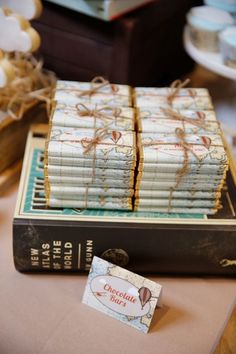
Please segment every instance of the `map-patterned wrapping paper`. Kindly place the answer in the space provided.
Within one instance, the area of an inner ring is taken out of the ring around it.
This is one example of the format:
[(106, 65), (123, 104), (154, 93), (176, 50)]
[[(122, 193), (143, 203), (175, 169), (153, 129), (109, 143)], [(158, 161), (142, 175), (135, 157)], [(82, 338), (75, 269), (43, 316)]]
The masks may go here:
[[(228, 164), (202, 164), (198, 162), (194, 163), (195, 162), (188, 164), (188, 172), (191, 173), (198, 173), (207, 175), (210, 174), (218, 175), (222, 176), (228, 169)], [(159, 164), (153, 163), (148, 163), (146, 164), (139, 164), (138, 167), (138, 171), (141, 171), (151, 173), (172, 173), (176, 174), (177, 172), (180, 168), (180, 164), (178, 163), (157, 163)]]
[[(73, 157), (48, 156), (47, 160), (47, 164), (49, 165), (66, 166), (94, 168), (103, 168), (120, 169), (121, 165), (121, 164), (120, 160), (103, 159), (101, 160), (96, 159), (95, 161), (92, 159), (88, 159)], [(136, 161), (122, 161), (122, 169), (125, 170), (134, 170), (135, 165)]]
[(48, 164), (46, 168), (46, 173), (51, 176), (74, 176), (84, 178), (91, 176), (94, 178), (115, 179), (115, 178), (123, 180), (129, 180), (134, 178), (134, 172), (133, 170), (121, 169), (99, 168), (87, 167), (67, 166), (63, 166), (51, 165)]
[(54, 96), (54, 100), (60, 103), (75, 104), (82, 103), (87, 104), (95, 104), (106, 105), (114, 107), (131, 107), (132, 103), (131, 93), (130, 92), (131, 88), (126, 85), (118, 85), (108, 84), (100, 88), (96, 91), (90, 94), (85, 94), (90, 90), (99, 86), (99, 84), (94, 84), (82, 82), (58, 80), (56, 87)]
[(75, 199), (84, 198), (84, 196), (86, 196), (91, 199), (91, 198), (98, 199), (101, 197), (107, 196), (118, 197), (116, 196), (127, 197), (132, 197), (134, 193), (134, 189), (118, 188), (96, 187), (82, 187), (68, 186), (54, 185), (50, 185), (50, 189), (49, 192), (51, 197), (55, 197), (63, 199)]
[(120, 160), (122, 169), (122, 161), (136, 161), (136, 147), (135, 134), (132, 132), (121, 132), (109, 130), (104, 135), (102, 130), (97, 132), (97, 135), (101, 133), (101, 140), (97, 142), (92, 149), (85, 153), (86, 146), (95, 138), (96, 134), (93, 129), (83, 129), (56, 127), (52, 127), (48, 139), (46, 146), (46, 156), (78, 158), (89, 159), (94, 159), (95, 153), (97, 159), (104, 160), (110, 159), (115, 160)]
[[(171, 107), (176, 110), (191, 110), (195, 111), (204, 110), (213, 110), (213, 106), (210, 98), (206, 96), (202, 96), (204, 97), (191, 98), (193, 97), (175, 97), (173, 100)], [(161, 96), (156, 96), (158, 97), (152, 96), (142, 96), (138, 98), (136, 98), (136, 103), (137, 107), (141, 106), (146, 108), (147, 109), (150, 107), (156, 107), (169, 108), (170, 106), (165, 97)]]
[(91, 200), (89, 196), (84, 196), (83, 198), (73, 199), (67, 199), (53, 198), (49, 196), (47, 198), (47, 202), (50, 207), (69, 208), (93, 209), (101, 209), (122, 210), (131, 211), (133, 208), (132, 203), (132, 199), (128, 197), (115, 197), (97, 196)]
[(196, 125), (189, 123), (184, 123), (184, 127), (182, 121), (176, 121), (169, 119), (164, 119), (154, 118), (146, 119), (146, 118), (141, 121), (140, 120), (139, 129), (138, 127), (139, 132), (148, 132), (153, 133), (151, 132), (162, 133), (170, 133), (175, 134), (176, 127), (177, 128), (184, 128), (185, 132), (189, 134), (199, 134), (204, 135), (202, 134), (208, 133), (221, 134), (221, 131), (218, 124), (215, 122), (209, 122), (205, 124), (205, 128), (200, 128), (196, 127)]
[[(206, 213), (213, 214), (221, 207), (220, 198), (228, 167), (228, 160), (222, 139), (222, 132), (214, 111), (210, 95), (207, 89), (183, 88), (187, 81), (183, 84), (178, 80), (168, 88), (152, 88), (139, 87), (134, 89), (131, 98), (131, 87), (124, 85), (114, 85), (101, 78), (96, 78), (90, 83), (58, 81), (54, 97), (55, 101), (50, 123), (51, 127), (46, 146), (45, 161), (46, 196), (48, 204), (53, 207), (91, 208), (131, 210), (176, 213), (185, 213), (188, 208), (193, 214)], [(133, 97), (135, 109), (129, 108)], [(122, 101), (120, 109), (118, 101)], [(135, 128), (137, 132), (137, 143), (135, 133)]]
[(213, 110), (213, 105), (208, 90), (203, 88), (198, 89), (186, 88), (178, 90), (178, 93), (175, 94), (171, 102), (167, 99), (169, 95), (173, 94), (173, 89), (169, 88), (150, 88), (138, 87), (134, 89), (134, 103), (135, 107), (145, 107), (147, 110), (149, 107), (162, 108), (170, 108), (180, 110), (191, 110), (195, 111), (208, 110)]
[[(140, 157), (140, 164), (155, 163), (175, 163), (183, 164), (184, 160), (184, 150), (180, 143), (180, 140), (174, 135), (150, 133), (142, 133), (138, 135), (138, 145)], [(221, 137), (217, 135), (206, 135), (202, 136), (194, 135), (186, 135), (184, 141), (189, 144), (188, 157), (189, 164), (214, 164), (214, 165), (218, 164), (223, 166), (227, 165), (227, 157)]]
[(132, 131), (134, 130), (134, 109), (126, 107), (116, 108), (118, 109), (112, 107), (93, 104), (77, 104), (55, 103), (54, 108), (51, 115), (51, 123), (54, 127), (58, 126), (59, 127), (86, 128), (94, 129), (108, 127), (113, 130)]
[(86, 178), (86, 177), (82, 178), (74, 176), (70, 177), (71, 176), (53, 176), (45, 175), (44, 173), (46, 183), (49, 183), (50, 185), (73, 186), (81, 187), (86, 186), (109, 188), (115, 187), (116, 188), (133, 188), (134, 184), (134, 180), (129, 178), (121, 179), (116, 179), (102, 178), (104, 177), (98, 178), (97, 177), (93, 178), (92, 176)]

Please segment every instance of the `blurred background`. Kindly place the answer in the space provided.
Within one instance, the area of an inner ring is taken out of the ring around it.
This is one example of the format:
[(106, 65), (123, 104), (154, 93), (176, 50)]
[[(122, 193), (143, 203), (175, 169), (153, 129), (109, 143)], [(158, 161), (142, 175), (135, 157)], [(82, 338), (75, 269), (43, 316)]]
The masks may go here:
[[(45, 68), (54, 72), (58, 78), (66, 80), (91, 81), (95, 76), (102, 76), (113, 83), (127, 84), (133, 86), (168, 86), (173, 80), (191, 78), (190, 86), (208, 88), (213, 99), (215, 109), (232, 151), (236, 154), (236, 69), (231, 69), (234, 74), (225, 76), (221, 70), (211, 70), (211, 65), (204, 66), (204, 60), (195, 62), (196, 58), (188, 49), (188, 45), (184, 31), (187, 21), (187, 15), (193, 7), (203, 5), (203, 1), (197, 0), (72, 0), (65, 1), (59, 0), (32, 0), (31, 2), (41, 7), (37, 14), (30, 17), (32, 27), (36, 29), (41, 39), (40, 46), (36, 53), (37, 58), (42, 58)], [(30, 113), (19, 121), (8, 120), (4, 131), (1, 123), (0, 132), (2, 137), (0, 147), (2, 151), (7, 151), (3, 155), (0, 172), (21, 158), (23, 154), (27, 134), (30, 124), (42, 121), (47, 122), (47, 117), (36, 107), (34, 114)], [(30, 7), (20, 8), (20, 2), (10, 0), (0, 0), (0, 7), (9, 5), (13, 11), (24, 11)], [(6, 120), (8, 112), (0, 111), (0, 122)], [(205, 0), (205, 3), (214, 2), (218, 7), (223, 5), (219, 0)], [(17, 145), (12, 143), (9, 150), (9, 135), (13, 142), (18, 141)], [(31, 0), (25, 0), (21, 3), (29, 4)], [(19, 174), (22, 165), (18, 165), (17, 170)], [(224, 0), (224, 4), (233, 1)], [(209, 53), (211, 63), (211, 55), (216, 55)]]
[[(90, 1), (64, 1), (63, 7), (48, 1), (43, 1), (43, 14), (33, 24), (43, 38), (40, 50), (47, 68), (54, 70), (61, 79), (89, 81), (95, 76), (104, 76), (112, 82), (137, 86), (153, 86), (165, 84), (190, 71), (193, 67), (193, 62), (183, 49), (182, 34), (186, 19), (186, 14), (191, 7), (202, 4), (200, 0), (141, 0), (119, 0), (114, 2), (118, 8), (114, 20), (108, 22), (108, 17), (104, 20), (102, 9), (109, 2), (96, 0)], [(87, 10), (82, 6), (86, 4), (96, 7), (93, 13), (93, 17), (81, 12)], [(118, 5), (123, 3), (127, 6), (125, 14), (119, 13)], [(77, 11), (64, 7), (72, 5), (77, 3)], [(53, 2), (62, 3), (62, 1), (53, 0)]]
[(39, 52), (43, 58), (45, 67), (54, 71), (59, 78), (69, 80), (90, 81), (97, 75), (106, 77), (110, 82), (140, 86), (162, 86), (169, 85), (174, 79), (191, 76), (191, 86), (208, 88), (213, 98), (218, 118), (222, 123), (229, 142), (234, 150), (236, 146), (236, 121), (235, 117), (236, 107), (236, 80), (231, 80), (197, 65), (194, 61), (186, 52), (183, 41), (183, 31), (186, 24), (186, 15), (192, 7), (202, 5), (202, 0), (116, 0), (112, 2), (105, 0), (89, 0), (71, 1), (52, 0), (43, 2), (43, 11), (41, 17), (31, 23), (40, 34), (42, 40)]

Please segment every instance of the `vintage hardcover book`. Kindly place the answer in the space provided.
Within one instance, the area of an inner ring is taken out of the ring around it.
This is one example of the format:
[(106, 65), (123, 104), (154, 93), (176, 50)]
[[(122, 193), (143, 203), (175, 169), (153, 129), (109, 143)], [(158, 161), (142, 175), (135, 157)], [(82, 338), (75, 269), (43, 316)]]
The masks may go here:
[(47, 126), (37, 126), (30, 132), (27, 144), (13, 225), (13, 244), (14, 260), (16, 269), (23, 272), (31, 271), (38, 272), (46, 271), (61, 272), (81, 272), (89, 270), (93, 256), (98, 256), (137, 272), (165, 274), (193, 274), (235, 276), (236, 272), (236, 197), (235, 174), (234, 170), (228, 172), (227, 183), (223, 190), (222, 207), (215, 216), (208, 216), (201, 214), (172, 214), (152, 212), (138, 212), (50, 208), (46, 206), (44, 190), (44, 149)]

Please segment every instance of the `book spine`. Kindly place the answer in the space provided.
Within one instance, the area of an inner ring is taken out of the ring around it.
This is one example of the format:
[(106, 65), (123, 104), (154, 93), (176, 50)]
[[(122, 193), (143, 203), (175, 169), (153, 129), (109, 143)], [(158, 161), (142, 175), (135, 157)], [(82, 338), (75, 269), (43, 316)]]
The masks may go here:
[(233, 226), (218, 226), (201, 233), (201, 224), (196, 230), (190, 225), (180, 226), (176, 224), (172, 225), (135, 224), (74, 222), (15, 219), (13, 230), (13, 246), (14, 260), (16, 269), (22, 272), (40, 272), (44, 271), (63, 272), (80, 272), (89, 271), (93, 256), (101, 257), (111, 262), (136, 272), (162, 274), (184, 274), (227, 275), (231, 276), (236, 275), (236, 234)]

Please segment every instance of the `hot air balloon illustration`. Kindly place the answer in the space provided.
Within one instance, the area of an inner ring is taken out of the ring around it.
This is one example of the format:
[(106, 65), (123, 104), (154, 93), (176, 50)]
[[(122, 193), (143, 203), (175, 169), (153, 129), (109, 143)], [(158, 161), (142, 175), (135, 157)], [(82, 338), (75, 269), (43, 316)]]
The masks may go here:
[(122, 133), (121, 135), (121, 132), (117, 131), (112, 131), (112, 135), (111, 139), (116, 143), (118, 142), (121, 137)]
[(209, 150), (209, 149), (211, 145), (211, 139), (209, 137), (205, 136), (201, 136), (201, 140), (204, 146)]
[(138, 290), (139, 294), (139, 297), (142, 308), (143, 310), (143, 308), (150, 299), (152, 296), (151, 291), (146, 287), (142, 287)]

